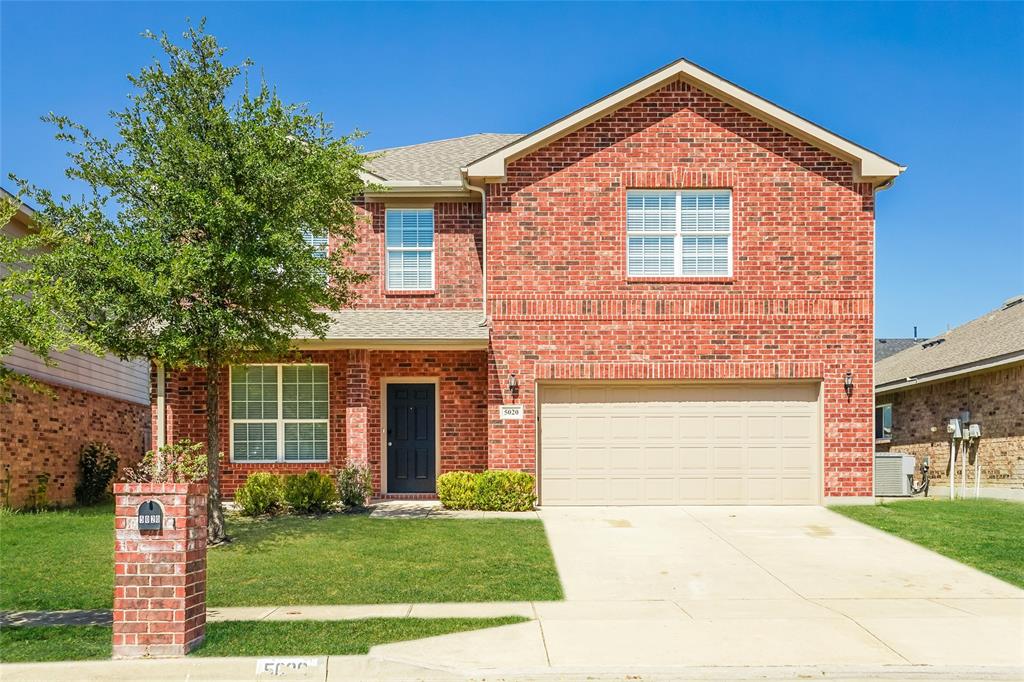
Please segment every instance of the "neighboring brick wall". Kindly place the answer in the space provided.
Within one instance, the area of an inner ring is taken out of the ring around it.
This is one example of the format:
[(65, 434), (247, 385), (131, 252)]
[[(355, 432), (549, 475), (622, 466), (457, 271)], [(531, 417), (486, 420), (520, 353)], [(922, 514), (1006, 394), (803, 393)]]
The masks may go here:
[[(507, 183), (488, 185), (488, 292), (493, 323), (489, 399), (490, 466), (536, 470), (535, 380), (558, 375), (563, 362), (577, 367), (569, 373), (582, 378), (706, 378), (777, 373), (762, 366), (779, 363), (778, 375), (823, 379), (824, 402), (825, 496), (860, 496), (872, 493), (873, 263), (873, 195), (869, 185), (853, 183), (851, 165), (678, 81), (508, 165)], [(696, 188), (731, 188), (734, 202), (734, 277), (713, 280), (641, 281), (626, 277), (625, 197), (627, 189)], [(510, 370), (518, 373), (526, 416), (522, 421), (500, 421), (497, 412)], [(841, 387), (847, 370), (853, 373), (856, 389), (850, 400)], [(653, 362), (662, 364), (654, 375), (644, 367)]]
[[(230, 500), (249, 474), (258, 471), (269, 471), (280, 474), (301, 473), (312, 468), (328, 472), (345, 464), (349, 447), (356, 449), (352, 459), (369, 463), (373, 470), (375, 490), (381, 491), (381, 380), (385, 377), (439, 377), (441, 464), (439, 474), (451, 470), (483, 470), (487, 460), (486, 392), (487, 388), (487, 351), (385, 351), (340, 350), (308, 352), (289, 360), (329, 364), (329, 421), (330, 441), (328, 462), (312, 464), (258, 463), (230, 463), (229, 402), (226, 389), (221, 406), (221, 445), (225, 455), (221, 463), (222, 496)], [(165, 380), (167, 412), (167, 435), (169, 443), (184, 438), (206, 442), (205, 373), (201, 368), (182, 371), (168, 371)], [(359, 426), (364, 435), (352, 438), (346, 432), (347, 414), (365, 414)], [(357, 378), (360, 389), (349, 394), (347, 383)], [(365, 370), (349, 372), (352, 361), (365, 366)], [(225, 368), (222, 385), (229, 386), (228, 372)], [(155, 402), (152, 423), (155, 443)]]
[[(879, 445), (877, 449), (914, 455), (919, 468), (924, 457), (929, 457), (931, 481), (935, 483), (948, 483), (949, 445), (945, 424), (963, 408), (971, 411), (971, 420), (981, 424), (982, 434), (978, 447), (982, 468), (982, 485), (988, 486), (1024, 488), (1024, 363), (1014, 366), (876, 396), (877, 404), (892, 403), (893, 433), (889, 445)], [(968, 482), (973, 484), (973, 468), (969, 466)]]
[(149, 407), (58, 385), (49, 385), (53, 397), (21, 387), (13, 387), (12, 400), (0, 404), (0, 496), (10, 486), (10, 500), (0, 499), (0, 503), (20, 508), (29, 502), (36, 487), (37, 474), (50, 474), (47, 493), (47, 503), (64, 506), (75, 503), (74, 489), (78, 481), (78, 457), (83, 446), (91, 442), (101, 442), (111, 446), (119, 456), (121, 468), (136, 465), (147, 447), (149, 432)]
[[(113, 658), (133, 658), (155, 656), (183, 656), (200, 644), (204, 639), (206, 615), (207, 485), (203, 484), (134, 483), (116, 485), (113, 626)], [(139, 531), (137, 515), (139, 505), (152, 500), (159, 502), (163, 509), (163, 529)]]
[(435, 232), (435, 290), (431, 292), (385, 291), (385, 202), (367, 202), (356, 209), (359, 220), (357, 227), (358, 241), (347, 262), (355, 271), (370, 275), (369, 280), (355, 289), (360, 294), (355, 306), (362, 308), (436, 308), (453, 309), (480, 308), (482, 291), (481, 265), (482, 253), (482, 215), (480, 202), (438, 202), (434, 204)]

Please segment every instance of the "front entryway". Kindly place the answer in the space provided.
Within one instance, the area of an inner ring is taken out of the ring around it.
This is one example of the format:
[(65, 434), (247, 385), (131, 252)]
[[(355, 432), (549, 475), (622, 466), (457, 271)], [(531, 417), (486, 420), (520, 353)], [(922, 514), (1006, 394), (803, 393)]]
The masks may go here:
[(388, 383), (386, 395), (386, 424), (387, 492), (392, 493), (435, 493), (437, 442), (436, 417), (436, 385), (432, 383)]

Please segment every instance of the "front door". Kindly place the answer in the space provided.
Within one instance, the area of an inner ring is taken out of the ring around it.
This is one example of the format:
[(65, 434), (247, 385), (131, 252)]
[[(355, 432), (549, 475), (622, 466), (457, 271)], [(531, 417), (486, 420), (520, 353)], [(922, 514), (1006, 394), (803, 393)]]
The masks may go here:
[(432, 383), (418, 383), (404, 384), (392, 383), (387, 385), (387, 420), (386, 424), (387, 452), (387, 489), (389, 493), (435, 493), (436, 463), (436, 431), (435, 416), (436, 386)]

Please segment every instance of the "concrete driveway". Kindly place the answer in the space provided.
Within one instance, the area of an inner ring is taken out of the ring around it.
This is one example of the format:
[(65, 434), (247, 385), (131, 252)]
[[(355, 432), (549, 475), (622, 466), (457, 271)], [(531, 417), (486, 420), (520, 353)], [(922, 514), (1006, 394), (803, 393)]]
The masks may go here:
[(371, 656), (466, 674), (564, 675), (585, 673), (642, 672), (673, 675), (702, 670), (747, 668), (755, 677), (770, 669), (820, 674), (839, 669), (869, 676), (906, 670), (940, 677), (1019, 676), (1024, 670), (1024, 591), (912, 544), (817, 507), (604, 507), (600, 508), (548, 508), (541, 511), (565, 590), (566, 602), (534, 603), (536, 621), (508, 627), (374, 647)]

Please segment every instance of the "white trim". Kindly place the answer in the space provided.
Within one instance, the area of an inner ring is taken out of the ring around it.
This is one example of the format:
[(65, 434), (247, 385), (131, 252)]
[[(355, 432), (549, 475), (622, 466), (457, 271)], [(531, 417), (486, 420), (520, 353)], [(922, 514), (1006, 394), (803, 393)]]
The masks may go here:
[(684, 59), (680, 59), (586, 106), (469, 164), (461, 170), (465, 176), (491, 182), (505, 182), (507, 164), (632, 102), (676, 80), (681, 80), (753, 115), (780, 129), (853, 163), (856, 181), (881, 185), (897, 177), (906, 168), (894, 162), (839, 136)]
[(367, 349), (394, 350), (487, 350), (489, 343), (488, 339), (375, 339), (293, 339), (292, 348), (310, 350)]
[[(330, 366), (326, 363), (246, 363), (238, 365), (229, 365), (228, 395), (229, 459), (230, 463), (262, 465), (291, 464), (323, 464), (331, 461), (331, 438), (330, 419), (331, 411), (330, 388)], [(283, 368), (287, 366), (321, 366), (327, 368), (327, 390), (328, 394), (326, 419), (283, 419)], [(266, 367), (271, 366), (276, 367), (277, 395), (277, 419), (234, 419), (232, 415), (232, 392), (233, 386), (232, 375), (235, 367), (255, 367), (257, 366)], [(235, 459), (234, 448), (234, 424), (267, 424), (272, 422), (276, 424), (277, 456), (275, 460), (267, 460)], [(323, 459), (285, 459), (284, 435), (285, 431), (284, 424), (303, 424), (301, 423), (327, 424), (327, 457)]]
[(1009, 356), (996, 359), (991, 359), (975, 364), (939, 371), (933, 374), (927, 374), (900, 380), (896, 380), (877, 385), (874, 391), (876, 396), (887, 393), (914, 388), (918, 386), (953, 378), (987, 371), (1004, 367), (1024, 360), (1024, 353), (1016, 352)]
[(165, 368), (162, 362), (156, 361), (156, 399), (157, 423), (156, 448), (159, 449), (165, 445), (166, 431), (166, 399)]
[(386, 376), (381, 378), (380, 427), (380, 467), (381, 495), (388, 494), (387, 484), (388, 472), (387, 441), (386, 435), (387, 425), (387, 385), (392, 384), (414, 384), (418, 383), (427, 384), (434, 384), (435, 388), (435, 491), (438, 476), (440, 476), (441, 452), (441, 444), (440, 435), (441, 431), (440, 412), (441, 397), (440, 392), (440, 376), (430, 377), (422, 376), (416, 377)]

